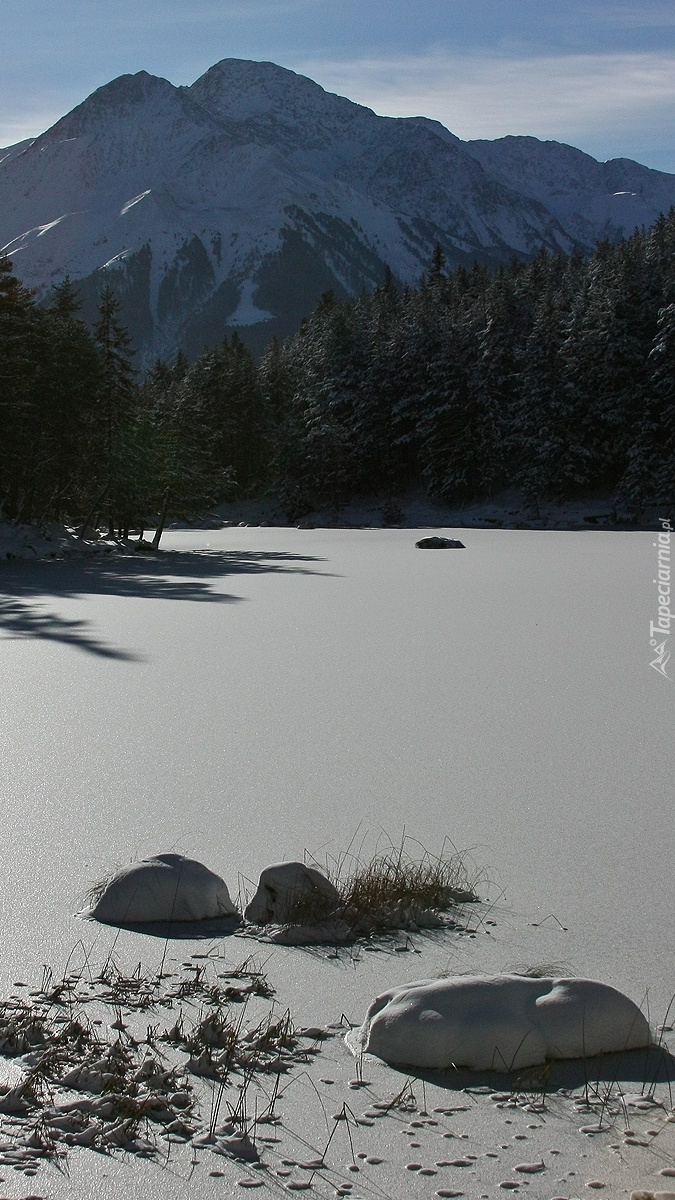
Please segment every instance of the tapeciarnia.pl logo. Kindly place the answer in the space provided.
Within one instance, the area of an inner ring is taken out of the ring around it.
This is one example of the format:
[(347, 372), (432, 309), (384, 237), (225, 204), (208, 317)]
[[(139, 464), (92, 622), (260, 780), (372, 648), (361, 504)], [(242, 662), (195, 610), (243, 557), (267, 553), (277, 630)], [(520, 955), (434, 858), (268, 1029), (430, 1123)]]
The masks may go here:
[(662, 529), (658, 536), (658, 541), (653, 544), (658, 553), (658, 577), (652, 581), (658, 586), (658, 620), (650, 622), (650, 646), (657, 656), (648, 664), (668, 680), (673, 681), (666, 668), (671, 655), (667, 647), (671, 632), (670, 626), (675, 617), (670, 608), (671, 600), (671, 535), (673, 531), (670, 521), (664, 518), (659, 518)]

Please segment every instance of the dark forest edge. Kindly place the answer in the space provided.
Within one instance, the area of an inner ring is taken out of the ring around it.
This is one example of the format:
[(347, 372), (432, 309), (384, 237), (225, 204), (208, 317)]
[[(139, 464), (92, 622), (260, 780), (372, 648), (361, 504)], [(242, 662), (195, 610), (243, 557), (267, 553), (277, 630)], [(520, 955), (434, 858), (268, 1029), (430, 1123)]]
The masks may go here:
[(515, 488), (535, 519), (541, 506), (598, 491), (611, 497), (611, 521), (634, 520), (649, 506), (675, 507), (675, 209), (619, 244), (601, 243), (590, 257), (542, 252), (529, 263), (515, 262), (492, 273), (482, 266), (447, 271), (439, 248), (419, 286), (400, 289), (389, 275), (373, 293), (342, 302), (327, 294), (296, 334), (281, 345), (274, 341), (258, 366), (235, 332), (190, 364), (180, 351), (172, 365), (159, 361), (142, 382), (135, 379), (130, 338), (118, 320), (118, 304), (110, 289), (104, 287), (93, 331), (78, 318), (77, 292), (68, 279), (56, 288), (50, 305), (40, 307), (12, 273), (10, 260), (0, 258), (0, 519), (22, 522), (62, 521), (86, 530), (102, 523), (119, 536), (163, 524), (165, 516), (188, 516), (225, 501), (272, 495), (291, 524), (317, 509), (338, 512), (359, 496), (382, 496), (394, 524), (399, 497), (422, 485), (432, 500), (466, 506)]

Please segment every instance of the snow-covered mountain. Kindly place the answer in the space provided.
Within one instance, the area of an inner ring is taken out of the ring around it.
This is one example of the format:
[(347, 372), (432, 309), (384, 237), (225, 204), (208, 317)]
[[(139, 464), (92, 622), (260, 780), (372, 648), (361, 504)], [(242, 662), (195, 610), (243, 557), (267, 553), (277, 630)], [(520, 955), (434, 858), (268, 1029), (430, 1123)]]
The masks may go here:
[(0, 247), (13, 258), (17, 275), (44, 297), (67, 274), (80, 285), (87, 315), (92, 315), (102, 283), (110, 282), (121, 298), (124, 316), (145, 361), (173, 354), (180, 345), (193, 355), (235, 327), (255, 349), (295, 328), (327, 288), (348, 295), (381, 282), (386, 264), (400, 280), (417, 280), (439, 241), (450, 263), (494, 262), (548, 248), (591, 247), (599, 237), (614, 237), (648, 223), (675, 204), (675, 178), (622, 159), (602, 164), (572, 147), (525, 137), (463, 143), (439, 123), (425, 118), (387, 118), (324, 90), (314, 82), (274, 64), (225, 59), (187, 88), (143, 72), (118, 78), (98, 90), (39, 138), (0, 151)]

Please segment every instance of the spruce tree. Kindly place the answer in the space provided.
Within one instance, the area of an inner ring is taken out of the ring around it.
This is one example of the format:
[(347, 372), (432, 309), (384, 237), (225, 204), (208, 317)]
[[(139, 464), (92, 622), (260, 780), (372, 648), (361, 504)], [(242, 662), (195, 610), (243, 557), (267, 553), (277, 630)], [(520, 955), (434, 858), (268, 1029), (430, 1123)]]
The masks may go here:
[(117, 529), (123, 530), (138, 520), (139, 514), (135, 510), (135, 464), (130, 442), (135, 393), (131, 340), (127, 331), (119, 320), (120, 305), (108, 284), (102, 290), (98, 311), (99, 317), (94, 329), (94, 339), (98, 350), (100, 367), (100, 381), (98, 401), (101, 422), (102, 450), (101, 482), (107, 499), (109, 532), (112, 537)]
[(619, 486), (619, 500), (631, 516), (639, 516), (648, 503), (665, 502), (671, 514), (675, 511), (675, 303), (661, 309), (658, 315), (657, 329), (648, 359), (648, 379), (646, 389), (646, 400), (636, 434), (628, 455), (628, 465)]
[(40, 436), (36, 408), (37, 386), (42, 356), (41, 317), (34, 303), (32, 295), (14, 276), (10, 259), (3, 256), (0, 260), (0, 514), (13, 520), (30, 519), (35, 473), (39, 459), (38, 441)]

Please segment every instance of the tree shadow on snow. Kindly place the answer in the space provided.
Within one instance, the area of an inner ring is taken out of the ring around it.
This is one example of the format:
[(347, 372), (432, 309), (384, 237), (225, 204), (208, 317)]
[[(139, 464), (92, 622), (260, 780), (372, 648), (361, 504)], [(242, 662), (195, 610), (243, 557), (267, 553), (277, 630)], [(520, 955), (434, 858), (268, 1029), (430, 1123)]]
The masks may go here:
[(125, 661), (141, 661), (141, 656), (107, 644), (89, 633), (90, 622), (84, 620), (68, 619), (53, 611), (45, 611), (40, 603), (0, 598), (0, 635), (9, 638), (31, 638), (61, 642), (100, 657)]
[(68, 618), (47, 607), (47, 598), (85, 600), (93, 595), (224, 604), (241, 602), (245, 597), (216, 590), (215, 582), (229, 576), (271, 573), (329, 574), (313, 569), (310, 564), (325, 561), (312, 556), (278, 553), (203, 550), (190, 552), (161, 551), (154, 554), (109, 554), (75, 560), (29, 561), (22, 560), (0, 565), (0, 638), (33, 638), (59, 642), (100, 657), (131, 662), (142, 661), (144, 656), (110, 645), (94, 634), (90, 620)]

